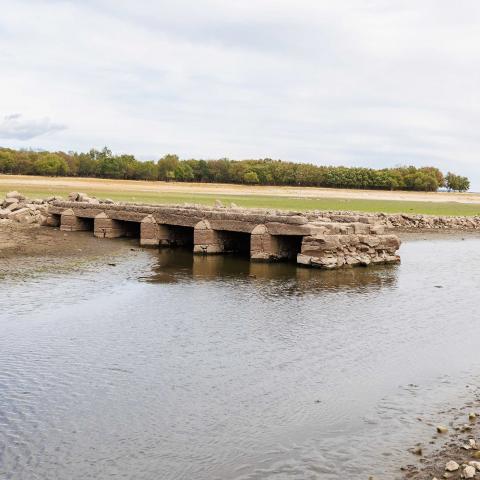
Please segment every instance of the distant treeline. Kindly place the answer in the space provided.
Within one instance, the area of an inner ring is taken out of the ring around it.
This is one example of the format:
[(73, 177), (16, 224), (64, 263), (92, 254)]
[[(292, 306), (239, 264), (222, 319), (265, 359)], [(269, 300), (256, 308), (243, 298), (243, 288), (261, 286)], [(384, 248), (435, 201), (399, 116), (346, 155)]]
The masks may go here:
[(156, 161), (140, 161), (130, 154), (114, 155), (106, 146), (102, 151), (92, 149), (88, 153), (64, 152), (41, 152), (0, 148), (0, 173), (51, 176), (71, 176), (122, 179), (198, 182), (211, 182), (259, 185), (308, 186), (365, 189), (431, 191), (435, 191), (443, 187), (457, 191), (468, 191), (470, 184), (468, 178), (449, 173), (445, 175), (435, 167), (424, 167), (420, 168), (409, 166), (381, 169), (352, 167), (324, 166), (267, 159), (235, 161), (224, 158), (216, 160), (180, 160), (177, 155), (169, 154)]

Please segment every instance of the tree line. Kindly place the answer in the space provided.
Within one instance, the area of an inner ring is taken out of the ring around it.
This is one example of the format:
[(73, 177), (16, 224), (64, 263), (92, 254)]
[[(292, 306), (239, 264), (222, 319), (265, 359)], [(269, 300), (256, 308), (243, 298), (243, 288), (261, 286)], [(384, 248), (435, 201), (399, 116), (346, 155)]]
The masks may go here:
[(467, 191), (470, 186), (469, 178), (449, 172), (445, 175), (436, 167), (424, 167), (404, 166), (392, 168), (376, 169), (359, 167), (321, 166), (270, 159), (246, 160), (232, 160), (225, 158), (213, 160), (201, 160), (195, 159), (181, 160), (177, 155), (168, 154), (156, 161), (139, 161), (132, 155), (123, 154), (115, 155), (106, 147), (101, 150), (93, 149), (86, 153), (68, 152), (51, 152), (0, 148), (0, 173), (51, 176), (70, 176), (144, 180), (154, 180), (188, 182), (213, 182), (258, 185), (301, 186), (390, 190), (436, 191), (440, 188), (457, 191)]

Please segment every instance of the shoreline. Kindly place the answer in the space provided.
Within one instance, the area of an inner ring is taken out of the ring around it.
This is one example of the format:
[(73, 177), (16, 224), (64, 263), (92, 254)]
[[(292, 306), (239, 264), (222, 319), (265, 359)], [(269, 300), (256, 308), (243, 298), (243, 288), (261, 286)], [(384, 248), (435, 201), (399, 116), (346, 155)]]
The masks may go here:
[[(476, 389), (471, 400), (460, 406), (451, 407), (446, 411), (438, 412), (449, 420), (444, 424), (434, 424), (430, 422), (425, 423), (431, 427), (432, 434), (430, 438), (426, 438), (408, 449), (413, 460), (400, 468), (403, 480), (429, 480), (445, 478), (454, 480), (464, 478), (476, 478), (476, 473), (480, 472), (480, 419), (479, 415), (480, 403), (480, 394)], [(418, 422), (424, 422), (424, 419), (419, 417)]]

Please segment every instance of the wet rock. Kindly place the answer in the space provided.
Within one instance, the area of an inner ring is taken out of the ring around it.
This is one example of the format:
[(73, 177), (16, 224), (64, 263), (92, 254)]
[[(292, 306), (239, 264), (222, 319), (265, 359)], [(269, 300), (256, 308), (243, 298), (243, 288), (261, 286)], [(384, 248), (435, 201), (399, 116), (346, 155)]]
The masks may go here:
[(448, 428), (442, 425), (440, 425), (436, 427), (437, 432), (441, 434), (444, 434), (448, 432)]

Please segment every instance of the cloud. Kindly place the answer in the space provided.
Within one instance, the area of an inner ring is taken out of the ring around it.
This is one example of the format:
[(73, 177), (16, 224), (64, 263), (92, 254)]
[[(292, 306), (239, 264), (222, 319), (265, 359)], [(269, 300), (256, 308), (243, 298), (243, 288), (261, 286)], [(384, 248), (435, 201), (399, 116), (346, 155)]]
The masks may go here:
[(48, 117), (37, 119), (24, 119), (20, 113), (6, 115), (0, 123), (0, 139), (29, 140), (42, 135), (60, 131), (66, 129), (65, 125), (54, 123)]
[(479, 150), (480, 100), (478, 89), (480, 46), (480, 3), (475, 0), (464, 0), (461, 10), (449, 0), (347, 0), (338, 3), (327, 0), (297, 0), (293, 8), (291, 0), (197, 1), (192, 0), (119, 2), (114, 0), (61, 1), (0, 0), (0, 105), (4, 112), (23, 112), (26, 118), (63, 119), (69, 129), (52, 128), (52, 123), (17, 134), (4, 125), (26, 120), (20, 119), (4, 120), (0, 132), (8, 131), (11, 146), (28, 146), (30, 132), (50, 132), (35, 139), (35, 144), (46, 149), (83, 150), (108, 144), (113, 150), (133, 153), (142, 158), (157, 158), (167, 152), (176, 152), (183, 157), (278, 158), (322, 164), (338, 164), (380, 167), (402, 164), (433, 165), (471, 175), (475, 188), (480, 188)]

